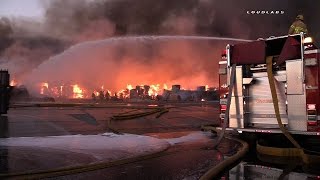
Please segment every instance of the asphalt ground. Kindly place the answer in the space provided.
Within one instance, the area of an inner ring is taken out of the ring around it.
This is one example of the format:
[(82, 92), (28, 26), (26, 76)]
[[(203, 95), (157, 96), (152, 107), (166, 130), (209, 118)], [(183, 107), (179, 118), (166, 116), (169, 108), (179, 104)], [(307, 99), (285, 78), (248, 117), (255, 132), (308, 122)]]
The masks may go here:
[[(129, 120), (111, 120), (111, 116), (132, 111), (143, 111), (134, 109), (131, 107), (104, 108), (86, 107), (23, 107), (11, 108), (7, 116), (2, 117), (1, 122), (0, 136), (3, 138), (10, 137), (25, 137), (48, 136), (73, 135), (79, 134), (86, 135), (90, 135), (116, 131), (124, 133), (141, 134), (161, 138), (177, 138), (200, 130), (201, 125), (219, 125), (219, 115), (217, 103), (206, 104), (175, 104), (175, 108), (170, 108), (169, 112), (164, 114), (160, 117), (156, 119), (156, 114)], [(113, 167), (87, 172), (70, 175), (51, 178), (49, 179), (198, 179), (202, 175), (211, 167), (222, 161), (225, 154), (229, 154), (238, 147), (234, 142), (224, 141), (219, 151), (212, 149), (215, 136), (209, 136), (201, 141), (195, 141), (187, 143), (180, 143), (174, 144), (160, 156), (153, 158)], [(47, 157), (48, 166), (52, 165), (59, 166), (65, 165), (61, 158), (67, 155), (52, 151), (44, 152)], [(2, 151), (1, 157), (7, 152), (9, 154), (16, 154), (16, 162), (19, 162), (19, 154), (28, 155), (28, 151), (34, 154), (34, 150), (31, 148), (23, 152), (18, 148)], [(91, 160), (79, 156), (79, 163)], [(22, 169), (29, 164), (25, 162), (18, 166)], [(50, 162), (50, 157), (57, 160)], [(0, 170), (5, 171), (3, 167)]]
[[(137, 180), (170, 179), (174, 180), (183, 179), (198, 179), (208, 171), (208, 170), (216, 165), (224, 159), (225, 155), (232, 153), (238, 149), (239, 144), (225, 139), (218, 150), (213, 149), (214, 136), (203, 139), (198, 142), (181, 143), (173, 145), (165, 152), (159, 156), (151, 159), (143, 160), (132, 163), (112, 167), (88, 172), (69, 175), (51, 178), (46, 178), (52, 180), (77, 179), (110, 179), (123, 180), (130, 179)], [(161, 138), (162, 134), (165, 134), (166, 138), (171, 137), (180, 137), (174, 133), (158, 133), (152, 134)], [(192, 133), (190, 132), (180, 132), (185, 134)]]
[(0, 126), (0, 137), (24, 137), (47, 136), (69, 135), (80, 134), (86, 135), (91, 134), (96, 134), (110, 132), (111, 127), (121, 132), (137, 134), (141, 134), (159, 132), (171, 132), (191, 130), (199, 130), (201, 125), (212, 124), (218, 125), (219, 121), (219, 115), (217, 102), (213, 104), (198, 104), (194, 106), (190, 105), (175, 105), (177, 108), (171, 108), (168, 113), (164, 114), (160, 118), (156, 118), (156, 114), (129, 120), (110, 120), (110, 117), (117, 114), (131, 111), (134, 109), (125, 107), (117, 108), (96, 108), (92, 107), (88, 108), (84, 107), (25, 107), (11, 108), (6, 116), (1, 117)]

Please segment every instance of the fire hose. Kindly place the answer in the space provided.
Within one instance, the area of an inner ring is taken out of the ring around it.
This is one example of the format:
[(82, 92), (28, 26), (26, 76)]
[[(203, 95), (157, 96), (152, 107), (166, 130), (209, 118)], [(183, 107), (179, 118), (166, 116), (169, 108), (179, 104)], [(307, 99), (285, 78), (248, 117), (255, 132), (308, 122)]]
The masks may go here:
[[(229, 157), (221, 162), (217, 165), (207, 171), (200, 179), (203, 180), (207, 180), (215, 178), (228, 167), (230, 166), (242, 158), (247, 152), (249, 148), (249, 146), (246, 142), (236, 138), (231, 137), (227, 137), (227, 138), (238, 142), (241, 144), (241, 148), (237, 152), (237, 153)], [(232, 65), (231, 73), (230, 82), (227, 100), (227, 106), (223, 123), (223, 126), (220, 134), (217, 140), (213, 146), (215, 149), (220, 144), (225, 135), (227, 124), (229, 120), (230, 108), (232, 93), (235, 82), (236, 70), (236, 64)], [(205, 129), (209, 129), (213, 131), (215, 131), (215, 127), (207, 127), (203, 126), (202, 128)]]
[(135, 113), (133, 115), (132, 113), (128, 114), (123, 114), (115, 115), (111, 117), (111, 120), (125, 120), (137, 118), (150, 115), (152, 114), (159, 113), (156, 117), (157, 118), (158, 118), (165, 113), (169, 112), (170, 111), (166, 108), (156, 108), (152, 110), (151, 111)]
[[(312, 151), (305, 149), (295, 140), (284, 126), (281, 120), (277, 96), (276, 91), (273, 74), (272, 67), (273, 60), (273, 56), (266, 57), (267, 71), (270, 89), (271, 91), (274, 108), (277, 120), (279, 127), (282, 132), (286, 137), (294, 146), (296, 148), (282, 148), (268, 147), (257, 144), (257, 150), (259, 153), (274, 156), (300, 156), (305, 164), (308, 164), (320, 161), (320, 152)], [(305, 152), (311, 153), (316, 155), (305, 154), (307, 153)]]
[[(300, 155), (300, 156), (305, 163), (308, 163), (308, 159), (302, 148), (298, 142), (294, 139), (284, 126), (281, 120), (279, 107), (274, 80), (273, 73), (272, 64), (273, 66), (273, 56), (268, 56), (266, 59), (267, 68), (267, 72), (269, 84), (271, 92), (273, 104), (277, 121), (279, 127), (281, 131), (286, 137), (296, 148), (297, 149), (291, 149), (293, 148), (287, 149), (290, 153), (288, 154), (296, 155)], [(264, 151), (262, 146), (258, 145), (257, 148), (257, 150), (259, 153), (263, 153), (274, 152), (269, 149), (265, 149), (268, 151)]]
[(219, 174), (221, 174), (225, 169), (229, 167), (236, 162), (246, 154), (249, 148), (249, 147), (248, 143), (237, 138), (231, 137), (225, 137), (231, 140), (236, 141), (241, 144), (241, 148), (237, 151), (237, 153), (229, 157), (218, 164), (212, 168), (208, 170), (205, 174), (201, 176), (200, 180), (207, 180), (215, 178), (217, 178)]
[[(319, 159), (319, 157), (320, 153), (318, 152), (307, 150), (301, 147), (299, 143), (295, 140), (284, 126), (281, 120), (278, 102), (274, 80), (273, 76), (272, 65), (273, 56), (266, 57), (267, 71), (270, 89), (271, 91), (273, 103), (278, 124), (279, 127), (281, 131), (286, 137), (294, 146), (296, 148), (287, 148), (280, 150), (281, 148), (270, 150), (271, 147), (265, 147), (258, 144), (257, 147), (257, 151), (260, 153), (269, 155), (286, 156), (288, 155), (299, 156), (301, 157), (304, 163), (309, 164), (311, 160), (312, 159), (309, 157), (314, 157), (312, 161), (314, 161), (314, 158)], [(227, 100), (227, 106), (226, 110), (222, 129), (219, 137), (214, 146), (215, 148), (219, 145), (221, 141), (224, 136), (229, 118), (230, 110), (231, 98), (234, 85), (235, 81), (235, 74), (236, 64), (233, 64), (231, 71), (230, 84), (229, 88), (229, 92)], [(317, 156), (311, 156), (308, 157), (306, 153), (304, 152), (309, 152), (315, 154), (319, 155)]]
[(168, 145), (168, 147), (159, 152), (157, 152), (153, 154), (149, 154), (141, 156), (122, 159), (109, 162), (102, 162), (90, 164), (74, 166), (75, 167), (64, 167), (55, 169), (38, 171), (34, 172), (35, 171), (28, 172), (14, 173), (10, 173), (4, 174), (0, 173), (0, 179), (7, 179), (9, 178), (25, 180), (26, 179), (41, 179), (45, 178), (63, 176), (72, 174), (81, 173), (98, 170), (111, 167), (127, 164), (135, 162), (149, 159), (162, 156), (165, 151), (170, 147)]
[(272, 67), (273, 61), (273, 56), (268, 56), (266, 59), (267, 68), (267, 72), (268, 76), (269, 84), (271, 92), (273, 103), (274, 108), (278, 125), (283, 134), (287, 137), (287, 138), (300, 152), (300, 154), (304, 162), (308, 163), (308, 159), (302, 148), (299, 144), (291, 135), (287, 130), (282, 123), (280, 115), (280, 113), (278, 101), (274, 80)]
[[(275, 85), (273, 75), (272, 67), (272, 63), (273, 57), (271, 56), (266, 58), (267, 70), (269, 84), (271, 91), (274, 108), (277, 120), (279, 127), (282, 132), (286, 137), (296, 148), (279, 148), (263, 146), (257, 143), (257, 152), (261, 154), (269, 155), (274, 156), (288, 156), (292, 157), (293, 156), (297, 156), (301, 157), (304, 163), (308, 164), (312, 162), (316, 162), (320, 160), (319, 156), (311, 155), (306, 155), (305, 151), (320, 155), (320, 152), (308, 151), (302, 148), (299, 144), (291, 135), (282, 123), (281, 119)], [(248, 149), (248, 143), (242, 142), (243, 148), (233, 156), (227, 159), (211, 169), (204, 174), (200, 179), (211, 179), (215, 177), (219, 174), (226, 168), (244, 156)], [(226, 129), (227, 123), (229, 119), (231, 98), (234, 84), (235, 76), (235, 71), (237, 65), (233, 64), (231, 72), (229, 91), (227, 102), (227, 106), (224, 119), (222, 130), (218, 139), (214, 145), (215, 148), (220, 144), (222, 139), (224, 136)]]
[[(80, 173), (97, 170), (101, 169), (130, 163), (139, 161), (153, 158), (161, 156), (169, 147), (168, 147), (157, 153), (135, 157), (124, 159), (117, 160), (109, 162), (104, 162), (92, 164), (82, 165), (77, 166), (73, 167), (68, 167), (49, 170), (45, 170), (36, 172), (26, 172), (18, 173), (0, 174), (0, 179), (3, 178), (27, 179), (37, 179), (50, 177), (54, 177), (72, 174)], [(168, 108), (138, 108), (127, 112), (113, 116), (112, 118), (116, 120), (123, 120), (136, 118), (145, 116), (150, 115), (156, 113), (160, 113), (155, 117), (158, 118), (165, 113), (169, 112)], [(146, 110), (152, 109), (152, 111), (137, 113), (132, 114), (132, 112), (137, 111), (144, 109), (148, 109)], [(121, 134), (121, 133), (111, 127), (109, 127), (114, 133)]]

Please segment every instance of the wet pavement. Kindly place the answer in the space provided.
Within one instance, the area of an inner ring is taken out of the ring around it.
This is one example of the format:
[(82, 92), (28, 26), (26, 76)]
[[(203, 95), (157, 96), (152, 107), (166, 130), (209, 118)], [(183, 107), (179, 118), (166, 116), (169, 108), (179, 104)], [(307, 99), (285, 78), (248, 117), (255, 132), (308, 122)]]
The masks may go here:
[[(228, 156), (233, 154), (239, 148), (239, 144), (225, 140), (220, 145), (217, 151), (212, 148), (216, 137), (211, 134), (204, 133), (199, 131), (201, 125), (218, 125), (219, 120), (218, 103), (211, 104), (183, 105), (174, 107), (167, 113), (158, 118), (154, 115), (128, 120), (110, 120), (110, 117), (117, 114), (133, 111), (132, 107), (128, 108), (124, 107), (120, 108), (48, 107), (36, 107), (12, 108), (7, 116), (1, 117), (0, 126), (0, 138), (17, 137), (69, 136), (72, 135), (95, 135), (113, 131), (114, 130), (125, 133), (138, 134), (156, 138), (166, 141), (170, 144), (170, 148), (158, 156), (125, 164), (97, 170), (49, 178), (46, 179), (198, 179), (210, 168), (214, 166)], [(79, 152), (74, 152), (64, 151), (54, 148), (24, 147), (18, 146), (5, 148), (1, 145), (0, 150), (0, 170), (2, 173), (11, 171), (22, 172), (27, 168), (35, 170), (47, 169), (59, 167), (65, 167), (69, 165), (89, 164), (97, 161), (93, 156)], [(304, 168), (295, 167), (291, 170), (287, 163), (280, 165), (268, 162), (263, 162), (256, 158), (255, 152), (250, 152), (244, 162), (225, 173), (222, 179), (276, 179), (285, 177), (291, 179), (310, 179), (319, 178), (319, 169), (313, 170), (311, 174)], [(203, 134), (203, 136), (194, 136), (194, 134)], [(43, 164), (37, 164), (33, 162), (41, 162)], [(44, 156), (48, 161), (43, 161)], [(269, 156), (268, 160), (272, 160)]]
[(172, 132), (168, 133), (157, 133), (147, 134), (155, 137), (162, 138), (169, 141), (171, 140), (171, 147), (161, 155), (153, 158), (123, 165), (82, 173), (52, 178), (47, 178), (52, 180), (67, 179), (138, 179), (147, 179), (198, 179), (207, 171), (212, 167), (223, 161), (224, 156), (232, 151), (236, 151), (239, 144), (235, 144), (233, 141), (225, 140), (222, 142), (221, 147), (217, 150), (213, 149), (213, 146), (215, 138), (211, 133), (203, 133), (205, 136), (191, 140), (182, 141), (176, 140), (180, 137), (184, 137), (194, 133), (201, 133), (203, 132), (181, 132), (175, 133)]
[(136, 134), (141, 134), (157, 132), (170, 132), (192, 130), (199, 130), (201, 125), (208, 124), (218, 124), (219, 113), (218, 112), (217, 103), (212, 104), (191, 106), (182, 105), (179, 107), (170, 109), (169, 113), (164, 114), (159, 118), (155, 118), (156, 115), (151, 115), (131, 120), (111, 121), (110, 117), (117, 114), (132, 111), (132, 108), (126, 108), (125, 106), (122, 108), (93, 108), (71, 107), (36, 107), (14, 108), (10, 109), (7, 116), (2, 117), (0, 127), (0, 137), (24, 137), (47, 136), (70, 135), (81, 134), (86, 135), (91, 134), (91, 135), (108, 132), (111, 127), (122, 132)]
[(0, 172), (3, 173), (16, 173), (33, 172), (54, 169), (73, 166), (86, 164), (90, 164), (96, 160), (93, 156), (87, 154), (81, 153), (72, 152), (63, 150), (59, 150), (54, 148), (25, 147), (19, 147), (15, 146), (11, 147), (4, 147), (2, 146), (0, 150), (0, 163), (1, 167)]
[[(211, 167), (222, 160), (223, 155), (218, 151), (211, 148), (214, 138), (209, 135), (198, 137), (188, 136), (196, 132), (202, 134), (199, 130), (201, 125), (212, 124), (217, 124), (218, 110), (215, 105), (207, 105), (202, 104), (194, 106), (184, 105), (173, 108), (167, 113), (158, 118), (154, 115), (128, 120), (110, 120), (111, 116), (121, 113), (125, 113), (133, 110), (132, 107), (128, 108), (94, 108), (72, 107), (24, 107), (10, 109), (9, 114), (1, 119), (1, 137), (11, 139), (17, 137), (33, 137), (54, 136), (61, 137), (81, 134), (84, 135), (94, 135), (109, 132), (113, 129), (125, 133), (140, 134), (160, 139), (171, 144), (170, 148), (161, 156), (123, 165), (77, 174), (53, 178), (56, 179), (122, 179), (162, 179), (182, 179), (186, 177), (197, 179)], [(76, 165), (89, 164), (95, 161), (94, 157), (82, 152), (76, 152), (64, 151), (58, 148), (23, 146), (9, 146), (7, 147), (2, 145), (0, 149), (1, 159), (1, 172), (22, 172), (26, 170), (44, 170), (52, 168), (72, 166)]]

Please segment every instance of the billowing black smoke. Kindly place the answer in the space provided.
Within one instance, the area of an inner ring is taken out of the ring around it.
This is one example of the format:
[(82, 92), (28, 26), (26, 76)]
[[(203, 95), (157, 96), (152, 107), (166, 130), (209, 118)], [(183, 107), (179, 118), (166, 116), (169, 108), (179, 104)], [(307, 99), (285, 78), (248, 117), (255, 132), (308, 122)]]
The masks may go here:
[[(51, 57), (60, 53), (68, 47), (82, 42), (99, 40), (117, 36), (158, 35), (193, 35), (227, 37), (250, 39), (256, 39), (260, 37), (278, 36), (287, 34), (290, 25), (299, 13), (303, 13), (311, 35), (320, 41), (318, 18), (320, 13), (317, 9), (320, 5), (320, 1), (310, 0), (271, 0), (267, 1), (247, 0), (160, 0), (154, 1), (146, 0), (69, 0), (47, 0), (42, 2), (46, 10), (43, 23), (24, 19), (7, 19), (0, 22), (0, 68), (8, 68), (17, 79), (33, 70)], [(211, 75), (216, 72), (218, 59), (212, 59), (216, 62), (200, 66), (210, 80), (216, 80), (217, 75), (212, 79)], [(253, 11), (283, 11), (285, 14), (261, 15), (247, 13)], [(209, 49), (216, 54), (223, 45), (217, 46), (213, 43), (214, 47), (207, 46), (203, 49)], [(133, 49), (137, 52), (152, 53), (136, 45)], [(168, 45), (172, 52), (186, 53), (174, 49), (175, 45)], [(137, 64), (146, 65), (136, 57)], [(119, 53), (125, 57), (131, 55)], [(205, 54), (210, 59), (210, 52)], [(179, 72), (185, 72), (183, 68)], [(189, 42), (186, 46), (190, 46)]]
[[(30, 25), (36, 25), (33, 20), (20, 19), (12, 18), (13, 19), (5, 18), (0, 18), (0, 69), (9, 69), (10, 73), (16, 79), (23, 76), (28, 73), (34, 68), (50, 57), (63, 51), (70, 43), (48, 36), (43, 33), (39, 31), (39, 26), (35, 26), (30, 29)], [(38, 29), (37, 31), (32, 31)]]
[[(145, 0), (101, 0), (95, 1), (77, 0), (71, 1), (55, 0), (47, 6), (46, 16), (48, 25), (52, 31), (57, 34), (72, 36), (76, 33), (85, 35), (87, 31), (93, 28), (95, 32), (99, 32), (100, 36), (96, 35), (97, 38), (115, 35), (137, 34), (141, 35), (150, 34), (193, 34), (215, 36), (230, 36), (240, 38), (246, 38), (255, 39), (261, 37), (277, 36), (286, 34), (290, 25), (298, 13), (304, 14), (311, 33), (314, 36), (319, 40), (320, 37), (317, 31), (320, 26), (317, 22), (320, 13), (316, 8), (320, 6), (320, 1), (308, 0), (303, 1), (299, 0), (271, 0), (267, 1), (247, 0), (226, 0), (222, 1), (218, 0), (159, 0), (155, 1)], [(279, 15), (259, 15), (247, 14), (247, 11), (255, 11), (253, 10), (278, 11), (284, 11), (284, 14)], [(104, 20), (105, 22), (104, 26), (96, 26), (93, 22)], [(92, 32), (92, 38), (87, 32), (87, 38), (95, 39)]]

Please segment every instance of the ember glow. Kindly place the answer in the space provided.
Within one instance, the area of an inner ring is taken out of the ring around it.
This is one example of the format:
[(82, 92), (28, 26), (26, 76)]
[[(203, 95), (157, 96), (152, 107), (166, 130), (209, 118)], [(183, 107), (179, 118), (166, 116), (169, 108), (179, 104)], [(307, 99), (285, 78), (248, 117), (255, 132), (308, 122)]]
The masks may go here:
[(101, 94), (99, 92), (95, 90), (94, 92), (93, 90), (93, 94), (96, 96), (99, 96)]
[(163, 89), (168, 90), (168, 87), (165, 83), (163, 86)]
[(132, 86), (130, 83), (129, 85), (128, 83), (127, 88), (129, 91), (134, 88)]
[(84, 93), (83, 89), (79, 87), (80, 86), (76, 84), (74, 85), (73, 86), (73, 98), (84, 98), (84, 94), (82, 93)]
[[(161, 84), (144, 85), (140, 85), (134, 86), (130, 84), (127, 84), (126, 88), (116, 91), (113, 95), (111, 91), (102, 86), (100, 88), (94, 89), (86, 88), (83, 86), (79, 84), (69, 85), (58, 85), (50, 84), (47, 82), (42, 82), (41, 84), (40, 82), (39, 90), (41, 95), (50, 96), (55, 98), (80, 99), (97, 97), (106, 96), (117, 96), (118, 98), (125, 99), (130, 98), (131, 89), (132, 90), (137, 90), (135, 91), (138, 95), (140, 93), (139, 92), (152, 98), (152, 99), (156, 98), (157, 95), (161, 95), (162, 94), (164, 90), (169, 90), (168, 86), (167, 84), (159, 85)], [(133, 88), (138, 88), (136, 89)]]
[(148, 92), (149, 96), (157, 96), (159, 94), (160, 90), (160, 85), (158, 84), (156, 85), (150, 85), (150, 88)]
[(46, 82), (41, 83), (41, 84), (40, 88), (41, 86), (40, 90), (40, 94), (43, 95), (45, 94), (45, 91), (47, 91), (49, 87), (48, 83)]
[(16, 86), (18, 84), (16, 80), (14, 79), (13, 78), (10, 82), (10, 86)]

